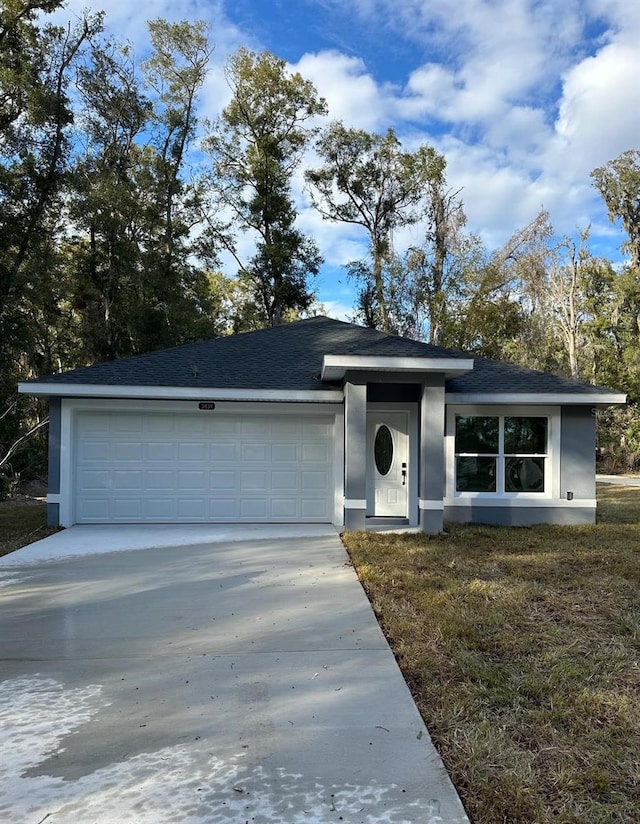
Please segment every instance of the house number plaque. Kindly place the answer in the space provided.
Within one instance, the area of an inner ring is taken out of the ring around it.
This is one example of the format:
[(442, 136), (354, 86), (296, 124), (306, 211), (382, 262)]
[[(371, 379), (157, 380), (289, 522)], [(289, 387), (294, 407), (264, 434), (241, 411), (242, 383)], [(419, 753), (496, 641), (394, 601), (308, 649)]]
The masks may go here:
[(215, 402), (199, 402), (199, 409), (201, 410), (210, 411), (215, 410), (216, 406)]

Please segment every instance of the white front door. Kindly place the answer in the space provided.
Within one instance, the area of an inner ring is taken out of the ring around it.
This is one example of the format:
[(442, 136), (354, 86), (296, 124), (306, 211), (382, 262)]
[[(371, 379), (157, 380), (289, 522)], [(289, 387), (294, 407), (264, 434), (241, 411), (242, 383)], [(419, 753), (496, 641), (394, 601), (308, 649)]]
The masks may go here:
[(367, 464), (367, 516), (408, 517), (408, 412), (370, 412), (367, 419), (367, 443), (368, 447)]

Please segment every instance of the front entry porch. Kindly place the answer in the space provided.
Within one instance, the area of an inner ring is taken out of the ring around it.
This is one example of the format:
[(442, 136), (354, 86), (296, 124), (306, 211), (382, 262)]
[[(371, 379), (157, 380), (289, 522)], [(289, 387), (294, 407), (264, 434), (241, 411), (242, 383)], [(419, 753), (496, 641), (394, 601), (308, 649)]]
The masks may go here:
[(345, 529), (420, 529), (431, 534), (442, 531), (444, 480), (444, 374), (419, 374), (410, 376), (401, 384), (384, 375), (350, 373), (345, 378), (345, 492), (344, 519)]

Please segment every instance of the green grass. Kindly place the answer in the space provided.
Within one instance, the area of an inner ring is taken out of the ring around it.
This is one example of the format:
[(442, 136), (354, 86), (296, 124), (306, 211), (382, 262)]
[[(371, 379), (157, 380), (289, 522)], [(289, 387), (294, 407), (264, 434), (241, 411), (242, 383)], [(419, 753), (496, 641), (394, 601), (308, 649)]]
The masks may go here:
[(5, 555), (57, 531), (58, 527), (47, 527), (46, 522), (46, 503), (17, 503), (11, 501), (0, 503), (0, 557)]
[(640, 812), (640, 488), (599, 486), (598, 525), (587, 527), (537, 527), (525, 529), (449, 525), (445, 536), (346, 533), (344, 541), (430, 732), (474, 824), (639, 824)]

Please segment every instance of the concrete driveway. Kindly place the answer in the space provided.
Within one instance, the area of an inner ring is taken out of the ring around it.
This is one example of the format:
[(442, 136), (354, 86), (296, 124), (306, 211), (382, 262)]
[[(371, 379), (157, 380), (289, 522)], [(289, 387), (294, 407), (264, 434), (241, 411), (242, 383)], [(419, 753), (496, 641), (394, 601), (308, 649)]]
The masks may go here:
[(616, 475), (596, 474), (596, 481), (598, 482), (621, 486), (640, 486), (640, 477), (636, 475), (632, 476), (628, 475)]
[(0, 560), (0, 820), (6, 824), (159, 824), (362, 823), (461, 824), (468, 820), (440, 761), (335, 531), (328, 528), (74, 527)]

